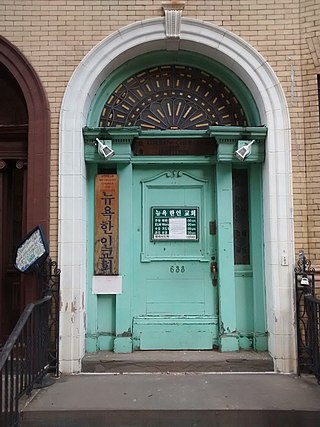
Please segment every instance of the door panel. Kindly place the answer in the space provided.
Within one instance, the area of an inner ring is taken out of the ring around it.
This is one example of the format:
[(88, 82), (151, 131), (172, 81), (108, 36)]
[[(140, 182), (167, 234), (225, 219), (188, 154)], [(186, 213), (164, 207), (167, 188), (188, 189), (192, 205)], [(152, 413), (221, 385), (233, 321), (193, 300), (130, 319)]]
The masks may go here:
[(169, 168), (134, 168), (134, 271), (133, 312), (133, 331), (135, 346), (143, 349), (166, 348), (176, 349), (185, 348), (212, 348), (217, 336), (217, 304), (216, 289), (213, 285), (210, 269), (210, 264), (215, 254), (215, 237), (209, 234), (209, 222), (214, 219), (214, 200), (212, 171), (209, 166), (187, 168), (180, 165), (175, 168), (171, 164)]
[(0, 346), (5, 342), (11, 332), (19, 317), (21, 312), (21, 278), (20, 273), (13, 267), (15, 250), (17, 243), (21, 240), (23, 223), (23, 199), (24, 201), (25, 176), (24, 171), (17, 160), (8, 159), (2, 162), (3, 168), (0, 168), (0, 231), (1, 235), (0, 248), (0, 294), (1, 298), (0, 303)]
[[(209, 246), (207, 230), (209, 225), (206, 221), (207, 213), (207, 209), (213, 208), (208, 199), (210, 197), (209, 190), (209, 182), (206, 180), (179, 169), (180, 170), (164, 171), (147, 179), (140, 179), (141, 193), (140, 200), (143, 207), (141, 214), (142, 228), (141, 234), (143, 251), (142, 252), (141, 261), (145, 262), (165, 260), (189, 260), (208, 261), (213, 250), (213, 241), (210, 248)], [(163, 208), (169, 217), (171, 208), (177, 212), (183, 208), (190, 208), (191, 211), (198, 207), (198, 240), (154, 240), (152, 230), (152, 208)], [(143, 172), (141, 178), (146, 175)]]
[(188, 278), (180, 279), (173, 279), (169, 280), (165, 278), (161, 278), (157, 280), (149, 279), (146, 280), (146, 305), (147, 313), (152, 314), (178, 314), (183, 315), (186, 313), (195, 315), (200, 314), (205, 314), (204, 297), (205, 299), (203, 281), (200, 277), (197, 281)]

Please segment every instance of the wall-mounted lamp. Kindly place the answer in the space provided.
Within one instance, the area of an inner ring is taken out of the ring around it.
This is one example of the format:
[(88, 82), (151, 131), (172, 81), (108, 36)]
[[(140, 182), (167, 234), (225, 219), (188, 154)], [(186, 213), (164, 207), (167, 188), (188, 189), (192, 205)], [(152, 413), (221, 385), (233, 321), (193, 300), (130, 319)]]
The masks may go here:
[(247, 141), (239, 140), (238, 143), (238, 148), (235, 152), (234, 154), (237, 159), (241, 161), (244, 161), (251, 153), (251, 146), (255, 141), (256, 140)]
[(113, 149), (112, 148), (112, 140), (108, 140), (103, 142), (98, 138), (96, 138), (96, 144), (98, 148), (98, 154), (102, 157), (107, 160), (113, 157), (114, 155), (115, 154)]

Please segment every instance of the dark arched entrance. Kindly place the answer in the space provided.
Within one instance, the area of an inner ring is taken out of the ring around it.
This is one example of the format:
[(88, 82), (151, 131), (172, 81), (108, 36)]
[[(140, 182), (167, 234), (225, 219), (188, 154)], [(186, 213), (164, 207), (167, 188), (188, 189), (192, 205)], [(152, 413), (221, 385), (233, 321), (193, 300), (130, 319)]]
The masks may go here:
[(49, 212), (49, 162), (50, 128), (49, 108), (46, 94), (36, 73), (21, 52), (3, 37), (0, 37), (0, 89), (1, 93), (0, 108), (0, 264), (0, 345), (5, 340), (18, 318), (25, 305), (38, 297), (38, 292), (35, 279), (31, 276), (22, 277), (13, 269), (13, 257), (16, 245), (25, 234), (37, 225), (41, 225), (48, 236)]

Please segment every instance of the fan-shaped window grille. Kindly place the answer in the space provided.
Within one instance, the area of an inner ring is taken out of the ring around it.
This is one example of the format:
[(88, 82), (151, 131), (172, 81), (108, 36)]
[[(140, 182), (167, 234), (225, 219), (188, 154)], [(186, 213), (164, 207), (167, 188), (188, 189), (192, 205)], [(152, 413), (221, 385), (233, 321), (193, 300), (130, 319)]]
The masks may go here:
[(107, 100), (102, 110), (99, 123), (99, 127), (123, 127), (140, 126), (145, 130), (159, 129), (164, 130), (173, 129), (198, 130), (205, 129), (209, 126), (220, 125), (247, 126), (247, 121), (243, 109), (239, 101), (225, 84), (207, 73), (193, 67), (173, 65), (161, 65), (135, 74), (119, 85)]

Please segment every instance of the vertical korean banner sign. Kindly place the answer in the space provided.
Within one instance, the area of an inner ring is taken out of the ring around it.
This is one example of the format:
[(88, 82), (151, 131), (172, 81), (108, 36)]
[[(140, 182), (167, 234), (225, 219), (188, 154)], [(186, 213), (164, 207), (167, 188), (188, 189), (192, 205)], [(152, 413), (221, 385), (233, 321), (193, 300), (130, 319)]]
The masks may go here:
[(118, 275), (118, 188), (118, 175), (114, 174), (97, 174), (95, 181), (95, 267), (95, 275)]

